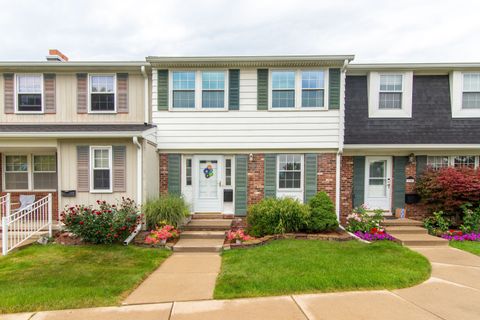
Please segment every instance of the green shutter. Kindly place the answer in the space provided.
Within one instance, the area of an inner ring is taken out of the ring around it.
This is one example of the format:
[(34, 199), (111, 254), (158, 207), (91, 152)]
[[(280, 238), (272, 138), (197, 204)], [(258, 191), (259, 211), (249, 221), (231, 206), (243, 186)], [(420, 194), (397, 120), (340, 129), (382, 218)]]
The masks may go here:
[(394, 157), (393, 161), (394, 161), (393, 185), (393, 213), (398, 208), (405, 208), (405, 196), (406, 184), (405, 167), (409, 158), (404, 156), (400, 156), (398, 157)]
[(177, 154), (169, 154), (168, 157), (168, 193), (177, 195), (181, 195), (181, 155)]
[(334, 68), (336, 69), (329, 69), (329, 109), (339, 109), (340, 105), (340, 73), (341, 73), (339, 68)]
[(168, 90), (169, 92), (168, 83), (168, 70), (158, 70), (157, 93), (158, 91), (158, 110), (168, 110)]
[(248, 161), (246, 155), (237, 155), (235, 158), (235, 215), (242, 216), (246, 215), (247, 211), (247, 197), (248, 193), (247, 186), (248, 185), (247, 180), (247, 171)]
[(304, 202), (307, 203), (309, 199), (316, 195), (317, 191), (317, 154), (305, 154), (305, 175), (304, 179), (305, 183)]
[(365, 185), (365, 156), (356, 156), (352, 159), (354, 160), (353, 167), (353, 206), (358, 207), (364, 203)]
[(276, 178), (277, 174), (276, 169), (276, 162), (277, 158), (276, 154), (265, 154), (264, 161), (264, 197), (267, 198), (272, 197), (276, 197), (276, 187), (277, 183)]
[(426, 170), (427, 166), (427, 156), (416, 156), (416, 178), (418, 179), (423, 173)]
[(257, 110), (268, 110), (268, 69), (258, 69), (257, 72)]
[(229, 72), (229, 110), (239, 110), (239, 101), (240, 97), (239, 97), (240, 75), (240, 70), (238, 69), (230, 69)]

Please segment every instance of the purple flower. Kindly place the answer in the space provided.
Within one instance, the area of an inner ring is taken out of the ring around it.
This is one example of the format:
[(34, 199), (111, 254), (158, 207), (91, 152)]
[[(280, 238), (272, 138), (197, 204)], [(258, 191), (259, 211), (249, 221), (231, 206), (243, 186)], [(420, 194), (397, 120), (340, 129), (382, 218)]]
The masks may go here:
[(474, 233), (476, 232), (474, 232), (467, 234), (457, 235), (453, 236), (449, 234), (443, 234), (441, 237), (450, 241), (480, 241), (480, 232)]
[(393, 241), (394, 239), (392, 236), (387, 233), (383, 232), (384, 233), (368, 233), (360, 231), (356, 231), (354, 234), (361, 239), (368, 241), (372, 241), (385, 240)]

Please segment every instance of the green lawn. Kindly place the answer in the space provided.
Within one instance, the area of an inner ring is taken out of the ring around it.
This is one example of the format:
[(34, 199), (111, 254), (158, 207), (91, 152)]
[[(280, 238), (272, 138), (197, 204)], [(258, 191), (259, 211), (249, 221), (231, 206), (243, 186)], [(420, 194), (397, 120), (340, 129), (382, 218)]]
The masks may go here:
[(277, 295), (284, 295), (298, 293), (325, 292), (355, 290), (386, 289), (392, 289), (412, 286), (429, 278), (431, 267), (427, 259), (419, 254), (390, 241), (382, 241), (371, 244), (365, 244), (357, 241), (335, 242), (308, 240), (278, 240), (263, 246), (249, 249), (225, 251), (222, 256), (222, 270), (217, 280), (214, 297), (220, 299)]
[(480, 256), (480, 242), (478, 241), (450, 241), (450, 246), (469, 252)]
[(170, 255), (169, 251), (164, 250), (115, 245), (111, 246), (96, 245), (86, 246), (65, 246), (52, 244), (46, 246), (34, 245), (0, 258), (0, 313), (7, 313), (44, 310), (116, 305), (150, 273)]

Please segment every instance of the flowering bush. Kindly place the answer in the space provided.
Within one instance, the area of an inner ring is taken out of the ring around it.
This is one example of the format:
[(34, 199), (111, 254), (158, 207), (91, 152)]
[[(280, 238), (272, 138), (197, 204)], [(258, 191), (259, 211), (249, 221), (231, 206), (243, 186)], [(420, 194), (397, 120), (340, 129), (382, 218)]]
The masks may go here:
[(251, 236), (246, 235), (243, 229), (240, 229), (236, 231), (229, 231), (227, 234), (227, 239), (232, 242), (233, 241), (239, 240), (242, 241), (247, 241), (253, 238), (249, 237)]
[(79, 205), (68, 207), (61, 213), (61, 219), (68, 231), (81, 238), (86, 242), (98, 244), (106, 244), (124, 241), (135, 229), (138, 224), (141, 223), (141, 216), (135, 202), (129, 198), (122, 198), (122, 202), (118, 204), (110, 204), (105, 201), (97, 200), (98, 210), (90, 206)]
[(369, 232), (356, 231), (354, 234), (358, 237), (364, 240), (369, 241), (373, 241), (386, 240), (393, 241), (394, 239), (392, 236), (381, 229), (371, 228), (373, 229)]
[(362, 206), (354, 208), (352, 213), (347, 216), (347, 220), (346, 229), (351, 232), (361, 231), (365, 233), (369, 233), (373, 228), (379, 229), (380, 223), (383, 219), (383, 211), (379, 209), (373, 210), (373, 214), (368, 213), (366, 205), (362, 205)]
[(463, 213), (463, 223), (460, 227), (464, 234), (465, 233), (480, 232), (480, 206), (479, 206), (475, 208), (471, 209), (472, 205), (469, 203), (462, 205)]
[(449, 230), (448, 232), (442, 235), (442, 238), (452, 241), (480, 241), (480, 232), (463, 233), (462, 231)]
[(152, 230), (149, 234), (145, 239), (145, 243), (148, 244), (155, 245), (159, 243), (165, 243), (167, 240), (178, 237), (179, 234), (177, 230), (171, 225), (166, 225), (162, 227), (155, 230)]
[(438, 211), (433, 213), (433, 216), (428, 217), (423, 221), (424, 227), (428, 230), (429, 234), (436, 235), (440, 235), (445, 232), (449, 229), (451, 223), (449, 219), (445, 217), (443, 211)]

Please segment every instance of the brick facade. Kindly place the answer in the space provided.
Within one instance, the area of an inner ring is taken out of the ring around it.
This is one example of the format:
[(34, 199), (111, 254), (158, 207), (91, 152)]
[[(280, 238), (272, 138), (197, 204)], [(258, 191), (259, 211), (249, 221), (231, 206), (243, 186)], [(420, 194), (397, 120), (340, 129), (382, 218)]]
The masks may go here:
[(264, 154), (254, 154), (253, 159), (248, 161), (248, 197), (247, 204), (249, 205), (257, 203), (263, 199), (264, 195)]
[[(406, 217), (411, 219), (418, 220), (422, 220), (431, 214), (431, 210), (423, 203), (416, 204), (405, 204), (405, 211)], [(416, 167), (416, 163), (408, 163), (405, 167), (405, 177), (413, 177), (417, 182)], [(415, 193), (416, 189), (415, 188), (415, 183), (406, 183), (406, 193)]]
[(330, 196), (331, 200), (335, 203), (336, 191), (336, 154), (332, 153), (326, 153), (324, 154), (318, 154), (317, 161), (318, 161), (317, 178), (317, 192), (324, 191)]
[(160, 154), (160, 164), (159, 162), (160, 170), (159, 169), (160, 174), (159, 179), (160, 179), (159, 188), (160, 186), (159, 194), (164, 195), (168, 193), (168, 154)]
[(353, 156), (343, 156), (341, 162), (341, 175), (340, 182), (341, 186), (340, 197), (340, 220), (343, 225), (346, 221), (346, 217), (352, 212), (353, 206)]

